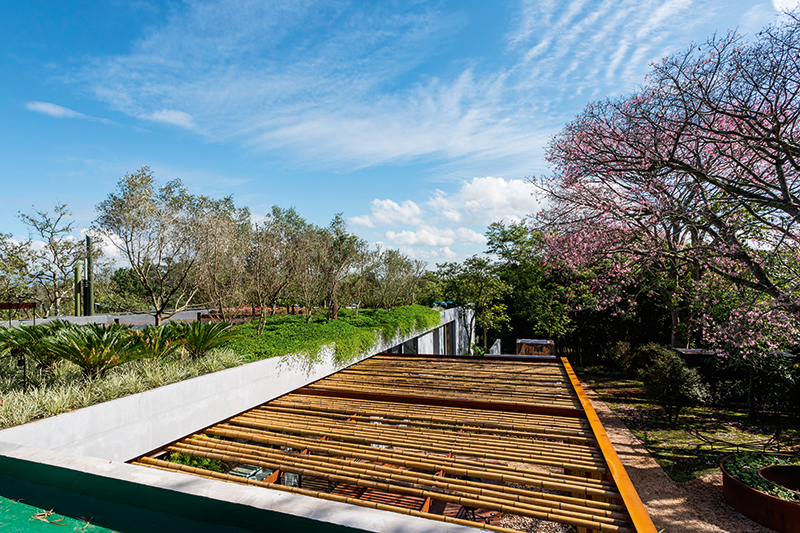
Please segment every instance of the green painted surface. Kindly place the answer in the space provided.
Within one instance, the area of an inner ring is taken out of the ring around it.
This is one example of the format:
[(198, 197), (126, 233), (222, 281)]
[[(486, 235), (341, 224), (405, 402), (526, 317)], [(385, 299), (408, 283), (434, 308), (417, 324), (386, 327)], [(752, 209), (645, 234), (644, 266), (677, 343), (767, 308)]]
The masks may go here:
[(91, 524), (91, 517), (87, 521), (64, 516), (27, 504), (0, 496), (0, 530), (4, 533), (19, 533), (40, 532), (51, 533), (56, 531), (65, 532), (74, 531), (90, 533), (96, 533), (113, 532), (113, 530)]
[[(119, 531), (125, 533), (141, 533), (190, 531), (194, 533), (248, 533), (264, 531), (281, 531), (325, 533), (364, 533), (362, 530), (258, 508), (246, 504), (215, 500), (167, 489), (130, 482), (60, 467), (0, 455), (0, 495), (8, 499), (23, 501), (38, 507), (51, 509), (72, 516), (92, 516), (91, 522), (111, 529), (100, 529), (96, 531)], [(73, 528), (61, 526), (60, 531), (73, 531)], [(0, 524), (0, 532), (5, 533), (6, 529)], [(39, 510), (34, 507), (33, 515)]]

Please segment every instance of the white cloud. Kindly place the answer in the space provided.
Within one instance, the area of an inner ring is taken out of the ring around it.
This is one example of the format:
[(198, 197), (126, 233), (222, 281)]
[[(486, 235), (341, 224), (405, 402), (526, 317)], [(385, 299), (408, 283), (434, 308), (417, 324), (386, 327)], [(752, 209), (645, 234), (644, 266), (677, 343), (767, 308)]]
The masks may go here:
[(772, 4), (775, 10), (780, 12), (784, 12), (791, 11), (797, 8), (800, 3), (798, 0), (772, 0)]
[(87, 118), (86, 115), (65, 107), (56, 104), (45, 102), (35, 101), (25, 102), (26, 109), (56, 118)]
[(165, 109), (152, 113), (145, 117), (150, 120), (170, 124), (192, 130), (194, 130), (196, 127), (193, 117), (187, 113), (176, 110), (169, 110)]
[(361, 215), (349, 218), (349, 221), (353, 224), (367, 227), (372, 228), (376, 227), (369, 215)]
[[(348, 220), (354, 225), (370, 228), (385, 227), (381, 237), (407, 255), (415, 258), (431, 260), (451, 260), (482, 252), (482, 246), (487, 241), (482, 232), (489, 223), (502, 220), (507, 223), (518, 222), (539, 209), (538, 203), (532, 195), (532, 186), (524, 180), (483, 177), (464, 182), (452, 193), (437, 189), (427, 202), (428, 212), (412, 201), (374, 200), (371, 205), (371, 214), (353, 217)], [(403, 226), (413, 226), (406, 230)]]
[(429, 260), (451, 260), (457, 258), (459, 255), (448, 247), (443, 247), (436, 249), (421, 249), (408, 246), (403, 246), (399, 248), (400, 252), (414, 259)]
[(30, 101), (25, 103), (25, 108), (31, 111), (47, 115), (54, 118), (75, 118), (101, 122), (105, 124), (112, 124), (113, 122), (104, 118), (93, 117), (59, 105), (51, 103), (38, 101)]
[(350, 219), (352, 223), (369, 227), (375, 227), (376, 224), (388, 225), (400, 223), (405, 224), (416, 225), (421, 223), (424, 212), (416, 203), (410, 200), (405, 200), (400, 204), (389, 199), (384, 200), (376, 199), (372, 203), (372, 215), (367, 215), (357, 216)]
[(450, 228), (441, 229), (433, 226), (423, 226), (415, 231), (405, 230), (399, 232), (387, 231), (385, 235), (387, 239), (401, 246), (445, 247), (449, 247), (455, 244), (469, 245), (485, 242), (485, 237), (479, 233), (471, 229), (463, 227), (454, 230)]
[(481, 234), (469, 228), (461, 227), (456, 230), (457, 239), (460, 244), (480, 244), (486, 242), (486, 238)]
[(455, 194), (448, 194), (438, 189), (428, 203), (432, 210), (455, 222), (459, 222), (468, 219), (474, 224), (486, 224), (498, 221), (517, 222), (538, 210), (539, 204), (532, 195), (533, 189), (529, 183), (520, 179), (506, 179), (491, 177), (473, 178), (470, 182), (465, 182)]
[(405, 230), (398, 233), (390, 230), (386, 232), (385, 237), (390, 241), (402, 246), (420, 246), (433, 247), (452, 246), (455, 242), (455, 232), (451, 229), (439, 230), (441, 229), (430, 227), (424, 227), (415, 231)]

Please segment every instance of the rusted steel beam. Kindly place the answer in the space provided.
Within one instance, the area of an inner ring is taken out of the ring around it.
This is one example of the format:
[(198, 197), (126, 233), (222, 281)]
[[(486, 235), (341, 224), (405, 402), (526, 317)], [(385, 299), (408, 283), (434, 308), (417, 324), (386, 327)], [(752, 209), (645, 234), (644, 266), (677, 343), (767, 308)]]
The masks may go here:
[(630, 515), (637, 533), (658, 533), (636, 490), (622, 464), (601, 422), (566, 357), (562, 357), (561, 360), (585, 412), (599, 446), (605, 458), (609, 473), (615, 484)]
[(37, 303), (18, 303), (0, 302), (0, 310), (14, 310), (31, 309), (35, 309)]
[(464, 356), (440, 354), (399, 354), (387, 352), (382, 352), (373, 356), (389, 356), (393, 358), (402, 359), (426, 358), (435, 359), (452, 359), (479, 363), (483, 361), (505, 361), (528, 362), (547, 362), (558, 363), (558, 358), (555, 356), (518, 356), (514, 355), (504, 356)]
[(397, 403), (404, 403), (477, 409), (488, 411), (504, 411), (517, 413), (540, 414), (573, 418), (585, 419), (586, 415), (583, 410), (573, 408), (497, 402), (481, 402), (459, 399), (450, 399), (405, 395), (383, 394), (340, 391), (334, 391), (316, 388), (302, 387), (292, 393), (315, 396), (369, 400)]

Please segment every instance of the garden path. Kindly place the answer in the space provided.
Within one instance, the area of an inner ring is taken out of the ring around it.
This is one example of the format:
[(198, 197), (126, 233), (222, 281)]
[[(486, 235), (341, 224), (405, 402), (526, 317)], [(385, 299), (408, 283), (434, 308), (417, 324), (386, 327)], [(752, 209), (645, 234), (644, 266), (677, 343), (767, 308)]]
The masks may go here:
[(652, 519), (657, 530), (666, 533), (775, 533), (771, 529), (761, 526), (742, 515), (727, 504), (723, 497), (721, 472), (711, 473), (684, 483), (674, 482), (651, 456), (640, 440), (633, 435), (622, 422), (588, 386), (581, 382), (606, 431)]

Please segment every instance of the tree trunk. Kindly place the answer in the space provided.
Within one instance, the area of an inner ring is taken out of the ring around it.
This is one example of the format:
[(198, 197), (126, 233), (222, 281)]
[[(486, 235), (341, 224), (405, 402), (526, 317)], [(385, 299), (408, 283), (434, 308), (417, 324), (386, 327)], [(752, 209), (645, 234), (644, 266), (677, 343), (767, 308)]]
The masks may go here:
[(690, 344), (690, 336), (686, 334), (682, 327), (688, 323), (688, 318), (684, 315), (687, 313), (682, 313), (680, 308), (670, 308), (671, 324), (671, 348), (689, 348)]
[(757, 414), (754, 395), (754, 370), (752, 367), (749, 372), (748, 387), (748, 396), (747, 400), (748, 408), (748, 416), (751, 418), (755, 418)]

